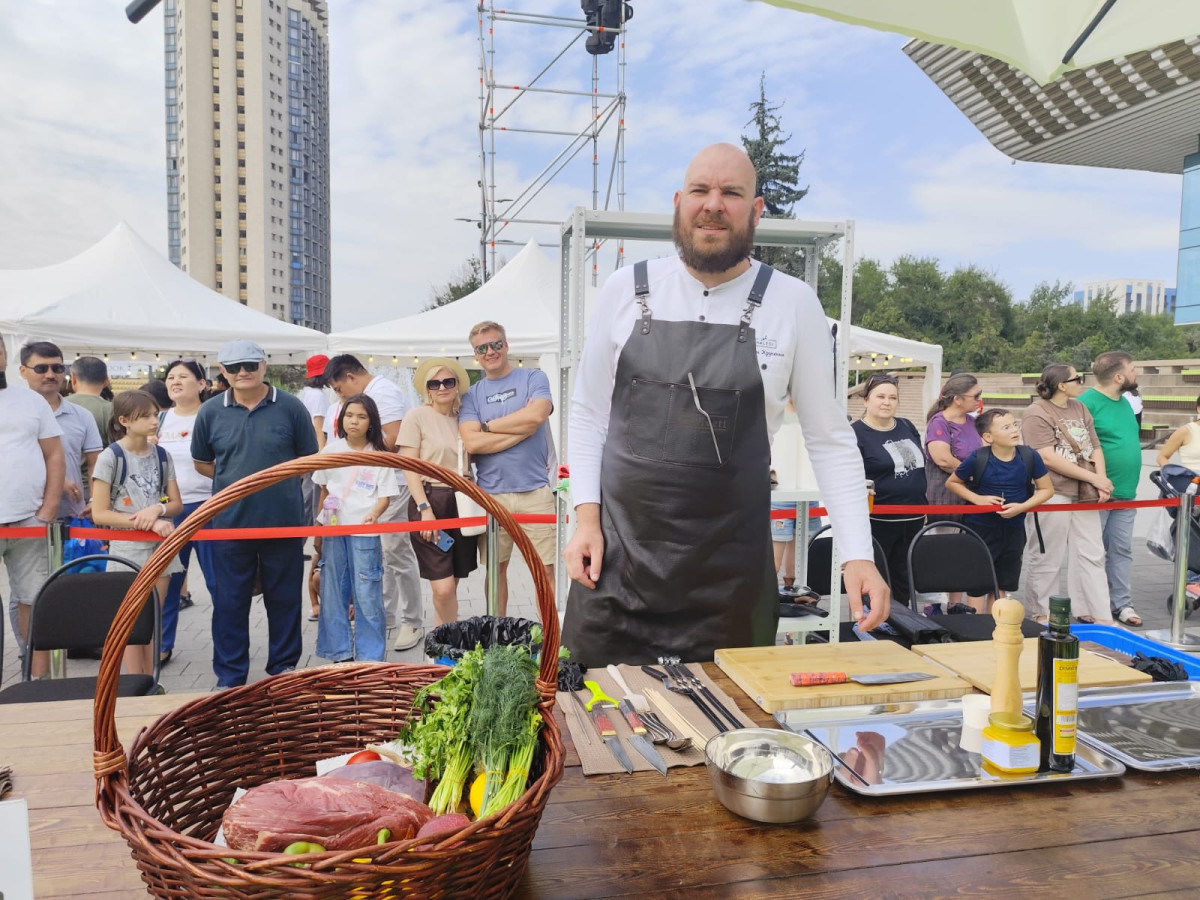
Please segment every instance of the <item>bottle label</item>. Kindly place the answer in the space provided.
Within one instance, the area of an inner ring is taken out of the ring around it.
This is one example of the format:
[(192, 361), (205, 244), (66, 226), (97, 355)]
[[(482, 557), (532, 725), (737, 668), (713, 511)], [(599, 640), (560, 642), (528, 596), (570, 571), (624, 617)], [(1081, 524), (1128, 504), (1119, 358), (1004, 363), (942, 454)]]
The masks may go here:
[(1054, 717), (1052, 739), (1052, 752), (1056, 754), (1074, 754), (1076, 749), (1077, 700), (1078, 690), (1078, 659), (1054, 659)]

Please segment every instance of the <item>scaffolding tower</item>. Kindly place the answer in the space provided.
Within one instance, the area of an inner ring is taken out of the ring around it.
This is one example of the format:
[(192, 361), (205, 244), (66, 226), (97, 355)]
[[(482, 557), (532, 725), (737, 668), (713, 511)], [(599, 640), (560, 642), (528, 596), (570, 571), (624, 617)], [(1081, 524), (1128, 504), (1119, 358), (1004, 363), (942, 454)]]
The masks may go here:
[[(524, 244), (539, 231), (545, 235), (541, 245), (558, 248), (563, 212), (552, 208), (540, 219), (533, 203), (585, 148), (591, 148), (591, 210), (624, 209), (626, 35), (627, 3), (620, 2), (619, 29), (589, 23), (588, 18), (496, 8), (495, 0), (480, 0), (478, 7), (480, 108), (480, 215), (479, 219), (481, 275), (484, 282), (497, 271), (497, 247)], [(497, 185), (497, 159), (517, 161), (519, 148), (542, 161), (538, 173), (524, 185)], [(512, 51), (521, 41), (504, 44), (520, 25), (537, 31), (519, 31), (536, 49), (547, 48), (539, 69), (519, 83), (507, 76), (514, 61), (526, 66), (528, 54), (520, 59)], [(612, 52), (590, 56), (590, 84), (582, 60), (587, 42), (605, 37), (612, 41)], [(589, 98), (591, 111), (585, 123), (580, 105), (572, 102), (566, 112), (551, 102), (536, 106), (536, 98), (555, 98)], [(604, 241), (596, 240), (586, 249), (594, 285), (598, 276), (598, 252)], [(618, 244), (616, 268), (622, 264), (623, 247)], [(505, 39), (497, 39), (497, 25), (505, 30)], [(597, 9), (604, 0), (584, 0)], [(602, 153), (602, 139), (611, 150), (611, 156)], [(554, 140), (549, 152), (543, 148), (548, 139)]]

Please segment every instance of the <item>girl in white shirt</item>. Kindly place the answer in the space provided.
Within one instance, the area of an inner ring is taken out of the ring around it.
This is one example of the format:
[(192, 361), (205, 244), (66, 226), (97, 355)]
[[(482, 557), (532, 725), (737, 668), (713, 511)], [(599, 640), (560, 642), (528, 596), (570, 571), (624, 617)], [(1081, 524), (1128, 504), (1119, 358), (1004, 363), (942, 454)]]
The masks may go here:
[[(325, 535), (322, 539), (321, 596), (316, 655), (336, 662), (374, 660), (383, 661), (386, 653), (386, 620), (382, 592), (383, 559), (380, 535)], [(376, 523), (387, 508), (391, 498), (399, 494), (398, 482), (393, 468), (359, 465), (314, 471), (313, 482), (321, 487), (322, 513), (318, 525), (352, 525)], [(372, 451), (386, 452), (381, 421), (375, 401), (363, 394), (346, 399), (337, 417), (336, 436), (321, 450), (323, 454)], [(349, 612), (351, 602), (354, 606), (353, 637)]]

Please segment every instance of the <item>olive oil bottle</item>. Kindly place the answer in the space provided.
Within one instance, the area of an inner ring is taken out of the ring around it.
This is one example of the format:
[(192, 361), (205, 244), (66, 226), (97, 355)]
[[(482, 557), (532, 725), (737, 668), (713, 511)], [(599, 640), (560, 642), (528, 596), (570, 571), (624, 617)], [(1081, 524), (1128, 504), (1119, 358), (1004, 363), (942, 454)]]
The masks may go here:
[(1040, 770), (1071, 771), (1074, 766), (1076, 742), (1079, 649), (1079, 639), (1070, 633), (1070, 597), (1049, 597), (1049, 619), (1047, 629), (1039, 636), (1036, 696), (1035, 732), (1041, 743)]

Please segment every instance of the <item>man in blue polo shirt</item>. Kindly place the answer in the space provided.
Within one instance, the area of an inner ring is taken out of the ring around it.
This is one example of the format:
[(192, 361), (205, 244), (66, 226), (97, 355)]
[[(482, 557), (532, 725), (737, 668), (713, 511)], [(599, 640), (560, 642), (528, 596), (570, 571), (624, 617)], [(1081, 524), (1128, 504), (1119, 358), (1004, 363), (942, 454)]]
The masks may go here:
[[(232, 387), (203, 405), (196, 417), (191, 449), (196, 471), (213, 479), (214, 494), (244, 477), (278, 464), (318, 452), (316, 437), (306, 408), (298, 399), (264, 382), (266, 353), (252, 341), (243, 339), (222, 344), (218, 354), (219, 368)], [(214, 559), (217, 590), (213, 598), (213, 663), (218, 689), (245, 684), (249, 669), (249, 613), (256, 575), (260, 576), (268, 623), (269, 644), (266, 672), (273, 675), (294, 669), (302, 653), (301, 614), (303, 571), (303, 540), (299, 538), (216, 541)], [(294, 527), (306, 524), (299, 478), (290, 478), (245, 497), (216, 516), (214, 523), (218, 528), (259, 527)]]

